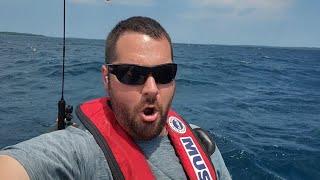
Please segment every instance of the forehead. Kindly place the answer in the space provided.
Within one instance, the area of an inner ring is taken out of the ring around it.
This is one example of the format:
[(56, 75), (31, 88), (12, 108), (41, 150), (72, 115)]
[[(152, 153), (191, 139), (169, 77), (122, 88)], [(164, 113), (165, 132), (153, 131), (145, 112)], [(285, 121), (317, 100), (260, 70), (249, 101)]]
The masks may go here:
[(168, 63), (172, 62), (171, 53), (171, 49), (169, 41), (165, 38), (155, 39), (145, 34), (138, 33), (134, 32), (127, 32), (120, 36), (116, 44), (116, 51), (117, 57), (114, 63), (138, 64), (139, 65), (151, 66), (161, 64)]

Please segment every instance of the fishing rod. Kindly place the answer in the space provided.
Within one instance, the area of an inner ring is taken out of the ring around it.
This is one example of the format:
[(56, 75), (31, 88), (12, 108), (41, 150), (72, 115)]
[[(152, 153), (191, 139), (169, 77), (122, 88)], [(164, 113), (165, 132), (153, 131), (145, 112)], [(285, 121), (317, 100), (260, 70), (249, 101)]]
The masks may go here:
[[(73, 108), (71, 105), (67, 105), (66, 107), (66, 103), (64, 99), (64, 85), (65, 59), (65, 42), (66, 40), (65, 35), (66, 9), (66, 0), (64, 0), (64, 6), (63, 25), (63, 54), (62, 58), (63, 62), (62, 69), (62, 79), (61, 94), (61, 98), (58, 103), (58, 115), (57, 126), (57, 130), (60, 130), (65, 129), (66, 126), (74, 124), (71, 122), (72, 118), (72, 114)], [(110, 0), (105, 0), (106, 3), (110, 3), (112, 1)]]
[(62, 79), (61, 94), (61, 98), (58, 103), (58, 115), (57, 128), (58, 130), (65, 129), (66, 125), (72, 124), (71, 121), (72, 117), (72, 113), (73, 107), (69, 105), (66, 108), (66, 103), (64, 99), (64, 80), (65, 62), (65, 28), (66, 4), (66, 0), (64, 0), (64, 7), (63, 26), (63, 54), (62, 58), (63, 62), (62, 69)]

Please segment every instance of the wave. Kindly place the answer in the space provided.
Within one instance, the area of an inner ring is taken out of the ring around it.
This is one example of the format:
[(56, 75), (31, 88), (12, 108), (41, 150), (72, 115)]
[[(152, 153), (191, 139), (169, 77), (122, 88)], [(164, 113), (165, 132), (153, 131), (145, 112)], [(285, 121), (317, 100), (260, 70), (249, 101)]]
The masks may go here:
[(205, 86), (208, 85), (213, 86), (211, 85), (216, 86), (218, 86), (216, 85), (218, 84), (211, 81), (197, 80), (187, 79), (183, 79), (180, 78), (176, 79), (176, 81), (177, 85), (182, 86), (194, 86), (201, 85)]

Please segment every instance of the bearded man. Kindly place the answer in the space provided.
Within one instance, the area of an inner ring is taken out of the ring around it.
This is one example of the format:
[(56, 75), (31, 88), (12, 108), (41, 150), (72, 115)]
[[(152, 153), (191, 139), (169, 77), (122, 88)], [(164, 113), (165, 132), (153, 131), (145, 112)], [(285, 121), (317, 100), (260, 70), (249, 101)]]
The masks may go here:
[(53, 132), (42, 135), (16, 145), (7, 147), (0, 151), (0, 179), (231, 179), (230, 175), (218, 149), (198, 127), (192, 129), (177, 113), (170, 109), (176, 87), (175, 78), (178, 66), (173, 61), (173, 50), (170, 37), (163, 27), (155, 20), (145, 17), (132, 17), (118, 23), (109, 34), (106, 41), (105, 63), (102, 67), (102, 76), (105, 89), (109, 96), (88, 101), (78, 106), (76, 112), (84, 127), (76, 128), (71, 126), (63, 130)]

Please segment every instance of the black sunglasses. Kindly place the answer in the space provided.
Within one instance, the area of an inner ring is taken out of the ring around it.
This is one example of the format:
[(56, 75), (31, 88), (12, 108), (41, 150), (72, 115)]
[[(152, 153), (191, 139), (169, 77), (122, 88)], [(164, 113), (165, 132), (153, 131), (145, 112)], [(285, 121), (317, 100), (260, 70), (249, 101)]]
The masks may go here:
[(129, 85), (140, 85), (144, 84), (147, 79), (149, 75), (152, 75), (155, 80), (156, 84), (165, 84), (169, 83), (174, 80), (177, 70), (177, 64), (173, 63), (166, 63), (168, 64), (163, 64), (151, 67), (148, 67), (131, 64), (107, 64), (108, 69), (110, 73), (114, 74), (121, 83)]

